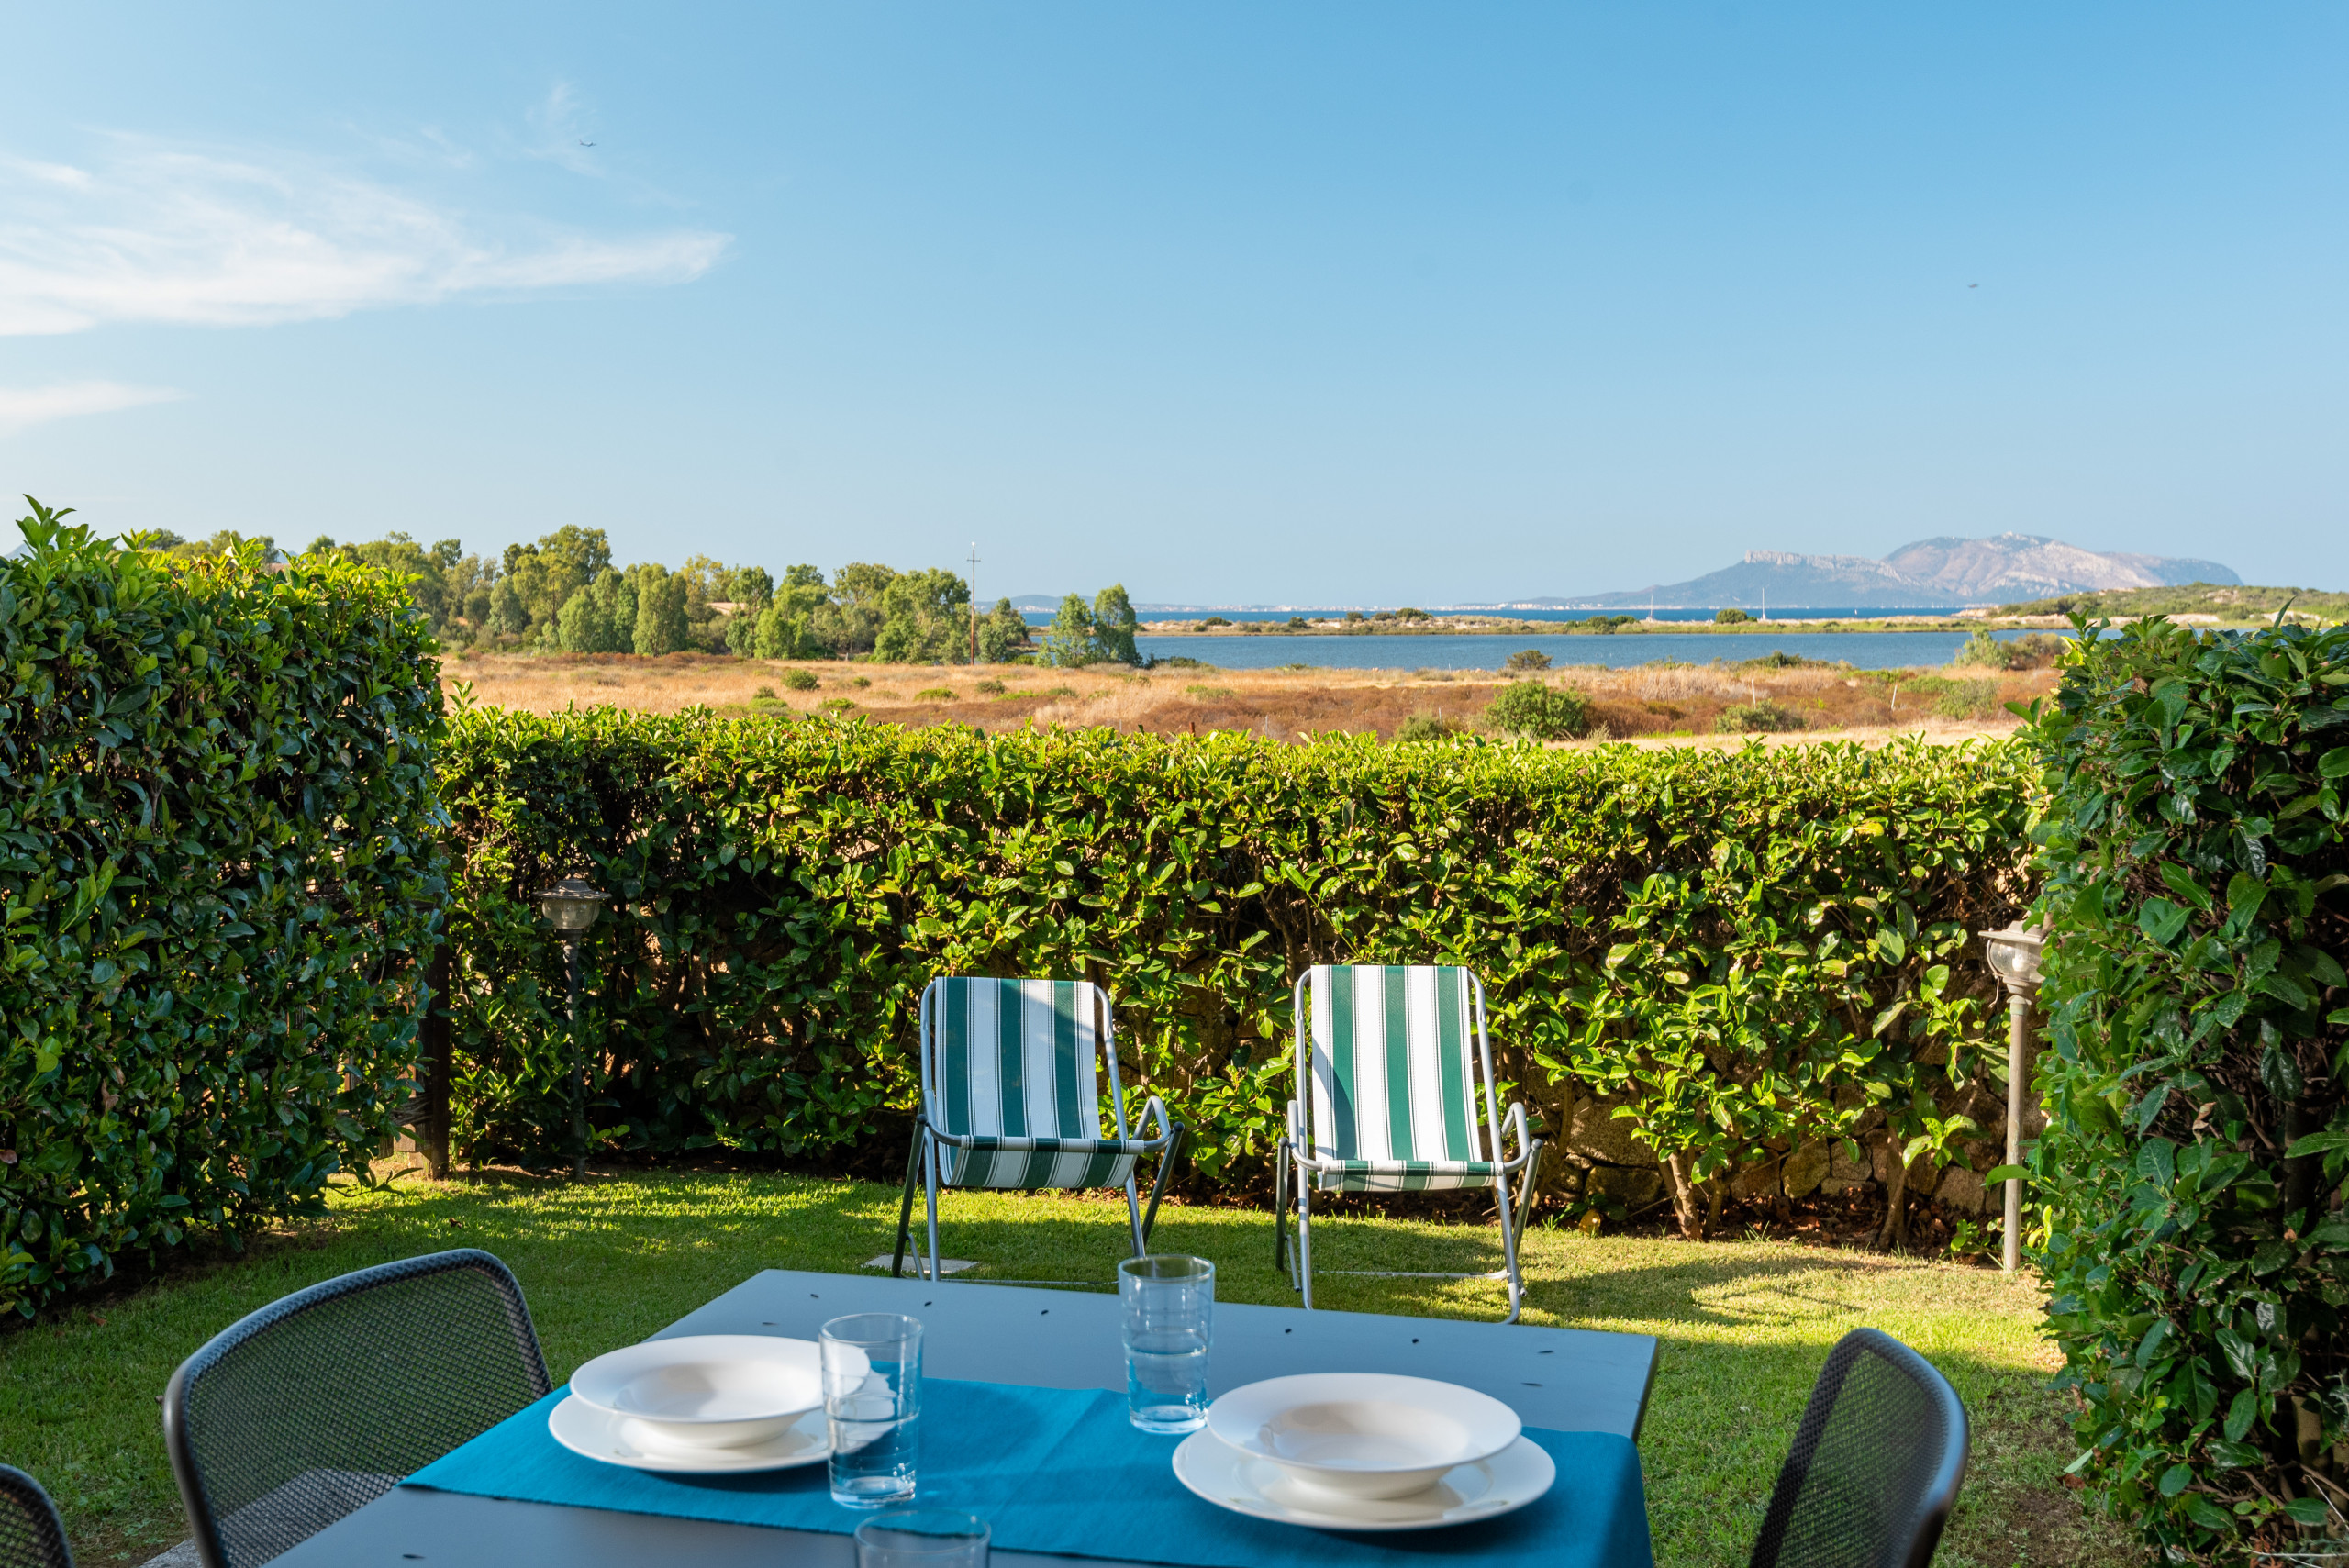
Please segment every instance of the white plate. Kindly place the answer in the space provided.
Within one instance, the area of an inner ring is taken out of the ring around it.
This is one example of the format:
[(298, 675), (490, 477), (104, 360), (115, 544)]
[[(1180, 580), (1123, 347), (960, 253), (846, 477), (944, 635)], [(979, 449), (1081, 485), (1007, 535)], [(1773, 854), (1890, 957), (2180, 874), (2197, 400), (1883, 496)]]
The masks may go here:
[(1309, 1485), (1358, 1497), (1388, 1498), (1419, 1494), (1456, 1467), (1489, 1459), (1520, 1440), (1521, 1419), (1508, 1406), (1487, 1395), (1450, 1383), (1399, 1374), (1341, 1373), (1286, 1376), (1260, 1381), (1227, 1392), (1214, 1401), (1207, 1415), (1207, 1427), (1228, 1446), (1284, 1469)]
[(1293, 1473), (1225, 1445), (1207, 1429), (1186, 1438), (1174, 1453), (1174, 1472), (1185, 1486), (1208, 1502), (1247, 1516), (1284, 1524), (1353, 1531), (1396, 1531), (1445, 1527), (1503, 1516), (1535, 1502), (1549, 1490), (1555, 1478), (1554, 1463), (1545, 1450), (1521, 1435), (1511, 1446), (1489, 1459), (1453, 1469), (1428, 1490), (1402, 1498), (1369, 1499), (1337, 1494), (1299, 1482)]
[(693, 1447), (721, 1449), (754, 1446), (779, 1436), (822, 1401), (819, 1347), (813, 1341), (765, 1336), (710, 1335), (650, 1340), (597, 1357), (574, 1371), (569, 1384), (575, 1398), (607, 1414), (633, 1418), (658, 1431), (653, 1440), (672, 1449)]
[(549, 1432), (564, 1447), (589, 1459), (639, 1470), (678, 1474), (752, 1473), (820, 1462), (829, 1451), (827, 1419), (820, 1409), (807, 1413), (778, 1435), (760, 1443), (736, 1448), (680, 1447), (662, 1444), (639, 1422), (591, 1407), (574, 1395), (565, 1398), (549, 1414)]

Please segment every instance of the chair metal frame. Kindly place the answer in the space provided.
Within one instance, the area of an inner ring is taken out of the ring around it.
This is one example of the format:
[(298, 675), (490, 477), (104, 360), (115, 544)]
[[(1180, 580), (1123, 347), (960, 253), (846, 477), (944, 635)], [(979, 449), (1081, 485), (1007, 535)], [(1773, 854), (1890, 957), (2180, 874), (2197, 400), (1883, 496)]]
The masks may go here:
[[(911, 1207), (918, 1175), (926, 1198), (927, 1257), (916, 1247), (917, 1277), (939, 1279), (941, 1263), (938, 1215), (940, 1144), (968, 1150), (1001, 1141), (984, 1135), (953, 1134), (943, 1128), (938, 1089), (943, 1045), (938, 1035), (935, 996), (941, 985), (954, 980), (999, 978), (985, 976), (936, 976), (925, 988), (919, 1000), (918, 1051), (923, 1103), (913, 1129), (892, 1268), (893, 1277), (900, 1277), (910, 1240)], [(1146, 1212), (1141, 1207), (1136, 1178), (1130, 1171), (1123, 1186), (1128, 1201), (1132, 1256), (1142, 1257), (1163, 1195), (1188, 1140), (1188, 1127), (1174, 1120), (1156, 1095), (1147, 1096), (1141, 1119), (1159, 1128), (1154, 1136), (1138, 1140), (1130, 1135), (1118, 1059), (1111, 999), (1106, 990), (1086, 981), (1075, 981), (1078, 995), (1097, 1009), (1097, 1050), (1108, 1067), (1115, 1140), (1134, 1145), (1135, 1160), (1155, 1152), (1159, 1162)], [(1099, 1104), (1097, 1085), (1093, 1119), (1098, 1124)], [(1046, 1284), (1065, 1282), (996, 1281), (1005, 1284)]]
[(73, 1561), (61, 1519), (51, 1498), (33, 1476), (10, 1465), (0, 1464), (0, 1508), (12, 1508), (29, 1524), (38, 1559), (6, 1559), (5, 1568), (73, 1568)]
[[(1477, 1050), (1478, 1079), (1492, 1163), (1497, 1166), (1493, 1182), (1504, 1251), (1504, 1268), (1485, 1273), (1427, 1271), (1324, 1271), (1356, 1277), (1484, 1279), (1506, 1282), (1509, 1292), (1506, 1324), (1517, 1321), (1522, 1306), (1523, 1282), (1517, 1252), (1517, 1216), (1526, 1213), (1537, 1179), (1543, 1140), (1529, 1136), (1523, 1103), (1512, 1104), (1505, 1117), (1498, 1110), (1482, 984), (1474, 971), (1459, 966), (1427, 966), (1457, 968), (1469, 983)], [(1286, 1128), (1275, 1146), (1275, 1267), (1286, 1270), (1306, 1310), (1313, 1308), (1309, 1196), (1315, 1173), (1341, 1172), (1343, 1162), (1315, 1154), (1309, 1125), (1309, 1092), (1315, 1040), (1307, 995), (1311, 976), (1310, 968), (1293, 985), (1294, 1090), (1286, 1108)], [(1503, 1129), (1514, 1132), (1518, 1153), (1504, 1159)], [(1294, 1247), (1286, 1225), (1290, 1200), (1297, 1206)], [(1519, 1173), (1518, 1201), (1513, 1214), (1509, 1191), (1511, 1173)], [(1334, 972), (1367, 966), (1329, 965)]]
[(190, 1397), (207, 1373), (240, 1348), (305, 1313), (338, 1300), (401, 1281), (459, 1269), (470, 1269), (488, 1276), (504, 1303), (534, 1400), (553, 1391), (531, 1318), (518, 1282), (500, 1259), (478, 1249), (457, 1249), (373, 1266), (318, 1283), (260, 1308), (215, 1335), (174, 1370), (162, 1396), (162, 1425), (166, 1449), (189, 1521), (192, 1539), (204, 1568), (234, 1568), (217, 1519), (190, 1425)]
[(1767, 1506), (1749, 1568), (1802, 1568), (1802, 1564), (1780, 1562), (1784, 1534), (1795, 1513), (1819, 1443), (1832, 1416), (1848, 1375), (1863, 1355), (1871, 1354), (1895, 1366), (1940, 1407), (1943, 1424), (1943, 1447), (1911, 1519), (1906, 1522), (1906, 1551), (1897, 1560), (1886, 1559), (1886, 1568), (1929, 1568), (1964, 1478), (1970, 1449), (1970, 1424), (1965, 1407), (1947, 1379), (1916, 1351), (1877, 1329), (1863, 1327), (1851, 1331), (1831, 1349), (1814, 1387)]

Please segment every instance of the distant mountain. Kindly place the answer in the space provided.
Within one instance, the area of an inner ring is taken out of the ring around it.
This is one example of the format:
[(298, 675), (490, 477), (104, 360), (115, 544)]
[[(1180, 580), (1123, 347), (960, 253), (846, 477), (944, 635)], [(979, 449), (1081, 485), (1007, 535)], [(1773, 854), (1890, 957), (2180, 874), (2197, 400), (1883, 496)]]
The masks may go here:
[(1883, 560), (1753, 550), (1739, 563), (1687, 582), (1578, 598), (1511, 601), (1515, 606), (1609, 608), (1649, 605), (1675, 608), (1759, 606), (1927, 608), (2008, 603), (2069, 593), (2203, 583), (2233, 586), (2242, 581), (2231, 569), (2210, 561), (2089, 550), (2039, 536), (2006, 533), (1982, 539), (1935, 538), (1906, 545)]

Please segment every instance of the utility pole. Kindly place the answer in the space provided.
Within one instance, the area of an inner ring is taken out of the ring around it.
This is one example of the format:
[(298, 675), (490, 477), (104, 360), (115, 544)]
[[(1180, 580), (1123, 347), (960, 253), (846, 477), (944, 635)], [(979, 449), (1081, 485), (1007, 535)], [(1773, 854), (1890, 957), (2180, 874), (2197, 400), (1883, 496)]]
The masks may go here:
[(974, 540), (971, 547), (969, 584), (970, 594), (970, 662), (974, 667), (978, 662), (978, 603), (975, 588), (975, 570), (978, 560)]

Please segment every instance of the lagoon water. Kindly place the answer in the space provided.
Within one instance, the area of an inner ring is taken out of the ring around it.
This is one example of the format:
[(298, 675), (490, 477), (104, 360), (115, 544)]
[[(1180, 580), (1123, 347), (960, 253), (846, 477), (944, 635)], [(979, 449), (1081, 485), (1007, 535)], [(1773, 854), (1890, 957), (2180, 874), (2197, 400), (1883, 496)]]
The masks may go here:
[[(1847, 662), (1858, 669), (1889, 669), (1945, 664), (1968, 638), (1967, 632), (1933, 630), (1909, 632), (1667, 633), (1540, 635), (1279, 635), (1137, 637), (1138, 651), (1161, 660), (1178, 655), (1229, 669), (1264, 669), (1294, 664), (1326, 668), (1497, 670), (1510, 654), (1531, 648), (1547, 655), (1555, 666), (1586, 665), (1622, 668), (1661, 661), (1697, 663), (1750, 661), (1777, 651), (1805, 658)], [(2001, 640), (2024, 633), (1998, 632)]]

